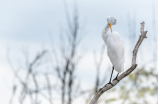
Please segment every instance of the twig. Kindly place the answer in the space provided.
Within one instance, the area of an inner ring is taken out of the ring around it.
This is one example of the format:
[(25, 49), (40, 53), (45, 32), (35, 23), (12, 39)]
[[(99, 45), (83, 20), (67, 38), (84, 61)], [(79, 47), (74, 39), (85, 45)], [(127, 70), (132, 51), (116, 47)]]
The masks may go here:
[(49, 76), (46, 74), (45, 75), (45, 76), (47, 84), (48, 89), (49, 101), (50, 104), (53, 104), (52, 97), (52, 90), (50, 80)]
[(140, 28), (141, 34), (138, 41), (137, 40), (137, 44), (136, 44), (134, 49), (133, 52), (132, 64), (130, 68), (119, 76), (118, 75), (118, 79), (119, 81), (115, 80), (112, 81), (112, 84), (107, 84), (102, 88), (99, 89), (99, 91), (97, 91), (95, 95), (89, 104), (96, 104), (96, 103), (101, 95), (105, 92), (109, 90), (115, 86), (120, 81), (124, 78), (130, 74), (134, 69), (135, 71), (136, 65), (137, 67), (136, 60), (137, 54), (139, 47), (144, 39), (144, 38), (148, 38), (146, 36), (147, 31), (144, 31), (144, 26), (145, 22), (142, 22), (141, 25), (141, 30)]
[(96, 68), (96, 78), (94, 91), (96, 92), (97, 91), (101, 81), (100, 80), (100, 70), (103, 60), (103, 56), (105, 48), (105, 45), (103, 45), (101, 49), (99, 61), (97, 63), (97, 58), (95, 52), (94, 55), (94, 61)]

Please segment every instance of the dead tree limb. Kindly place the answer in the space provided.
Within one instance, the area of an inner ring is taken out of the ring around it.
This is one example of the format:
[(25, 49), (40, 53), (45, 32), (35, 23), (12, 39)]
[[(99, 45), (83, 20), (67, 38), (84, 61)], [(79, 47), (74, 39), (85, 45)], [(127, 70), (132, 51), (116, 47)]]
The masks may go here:
[(93, 98), (89, 104), (96, 104), (96, 103), (101, 95), (105, 92), (109, 90), (115, 86), (120, 81), (124, 78), (130, 74), (134, 69), (135, 71), (136, 66), (137, 68), (136, 60), (137, 54), (139, 47), (144, 39), (144, 38), (148, 38), (146, 37), (147, 31), (144, 31), (144, 28), (145, 22), (142, 22), (141, 25), (141, 29), (140, 30), (141, 34), (138, 41), (137, 42), (133, 51), (132, 64), (130, 68), (119, 76), (118, 75), (118, 79), (119, 81), (115, 80), (112, 81), (112, 84), (107, 84), (103, 87), (98, 90)]

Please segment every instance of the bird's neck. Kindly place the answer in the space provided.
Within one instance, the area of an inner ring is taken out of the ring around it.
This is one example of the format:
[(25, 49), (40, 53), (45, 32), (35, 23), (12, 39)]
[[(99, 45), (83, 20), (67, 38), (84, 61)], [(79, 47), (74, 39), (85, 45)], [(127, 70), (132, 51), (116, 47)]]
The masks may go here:
[(104, 28), (102, 33), (107, 34), (109, 30), (109, 27), (108, 22), (107, 24)]
[(108, 33), (110, 26), (109, 28), (108, 22), (107, 24), (104, 28), (102, 32), (102, 37), (107, 38), (109, 34)]

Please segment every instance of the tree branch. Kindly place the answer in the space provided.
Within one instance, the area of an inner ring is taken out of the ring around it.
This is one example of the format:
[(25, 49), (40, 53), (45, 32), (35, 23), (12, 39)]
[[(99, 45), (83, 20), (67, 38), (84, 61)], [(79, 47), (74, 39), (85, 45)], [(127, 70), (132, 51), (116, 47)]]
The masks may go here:
[(98, 90), (93, 98), (89, 104), (96, 104), (97, 101), (102, 94), (107, 91), (114, 87), (117, 83), (118, 85), (118, 82), (122, 80), (124, 78), (130, 74), (134, 69), (135, 71), (136, 66), (137, 68), (136, 60), (137, 54), (139, 47), (144, 39), (144, 38), (148, 38), (146, 36), (147, 31), (144, 31), (144, 26), (145, 22), (142, 22), (141, 25), (141, 29), (140, 30), (141, 34), (138, 41), (137, 42), (133, 51), (132, 64), (130, 68), (119, 76), (118, 75), (118, 79), (119, 81), (115, 80), (112, 81), (112, 84), (107, 84), (103, 87)]

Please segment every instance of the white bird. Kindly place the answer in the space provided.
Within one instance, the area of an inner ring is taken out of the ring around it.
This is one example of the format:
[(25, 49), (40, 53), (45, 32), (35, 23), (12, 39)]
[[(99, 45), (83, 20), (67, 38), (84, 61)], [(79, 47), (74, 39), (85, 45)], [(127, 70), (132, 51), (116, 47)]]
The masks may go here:
[[(125, 48), (124, 50), (124, 45), (123, 41), (120, 36), (118, 32), (114, 31), (112, 31), (112, 25), (115, 25), (116, 23), (116, 19), (114, 17), (111, 16), (107, 17), (107, 22), (108, 22), (104, 29), (103, 29), (102, 33), (102, 37), (107, 47), (107, 53), (109, 57), (111, 62), (113, 65), (112, 71), (109, 83), (107, 84), (111, 84), (111, 80), (114, 68), (118, 73), (115, 79), (113, 79), (118, 81), (117, 76), (118, 78), (119, 73), (123, 71), (124, 69), (124, 64), (125, 60), (124, 55)], [(112, 32), (108, 32), (110, 27), (111, 31)]]

